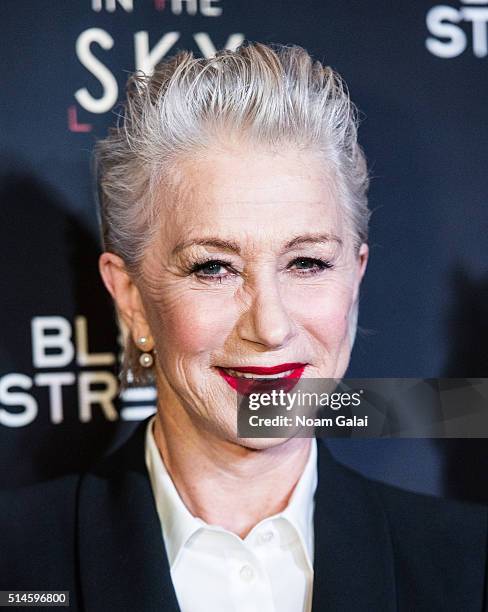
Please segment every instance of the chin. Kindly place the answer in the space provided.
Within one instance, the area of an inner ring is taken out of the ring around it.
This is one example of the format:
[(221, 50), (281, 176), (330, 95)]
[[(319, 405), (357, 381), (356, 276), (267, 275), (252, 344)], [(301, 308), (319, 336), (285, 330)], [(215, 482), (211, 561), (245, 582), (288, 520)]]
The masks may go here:
[(241, 446), (248, 449), (253, 450), (264, 450), (277, 447), (282, 445), (289, 441), (292, 438), (242, 438), (236, 437), (236, 443)]

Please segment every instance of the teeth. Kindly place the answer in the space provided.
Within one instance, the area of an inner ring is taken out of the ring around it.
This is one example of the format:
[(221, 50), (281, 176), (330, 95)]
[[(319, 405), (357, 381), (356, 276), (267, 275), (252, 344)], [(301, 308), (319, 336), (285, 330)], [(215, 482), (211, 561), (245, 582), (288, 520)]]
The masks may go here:
[(231, 369), (223, 368), (225, 372), (234, 377), (259, 380), (262, 379), (277, 379), (285, 377), (290, 375), (294, 370), (290, 370), (276, 374), (268, 374), (264, 375), (248, 373), (238, 372)]

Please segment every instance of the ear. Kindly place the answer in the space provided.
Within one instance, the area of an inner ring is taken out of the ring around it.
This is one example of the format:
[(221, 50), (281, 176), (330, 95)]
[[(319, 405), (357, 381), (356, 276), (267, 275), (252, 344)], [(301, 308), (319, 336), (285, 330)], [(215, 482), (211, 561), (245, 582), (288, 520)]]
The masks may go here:
[(352, 304), (352, 306), (349, 317), (349, 336), (351, 349), (353, 347), (357, 331), (359, 291), (361, 282), (366, 270), (369, 254), (369, 246), (364, 242), (360, 247), (357, 257), (357, 273)]
[(366, 243), (362, 243), (359, 250), (358, 254), (359, 276), (359, 282), (361, 282), (366, 270), (369, 256), (369, 248)]
[(366, 243), (362, 243), (360, 247), (357, 255), (356, 264), (356, 280), (354, 294), (353, 299), (353, 303), (357, 302), (359, 295), (359, 291), (360, 285), (365, 273), (367, 266), (369, 254), (369, 248)]
[(99, 270), (104, 283), (107, 289), (116, 303), (118, 313), (135, 343), (139, 344), (138, 340), (142, 337), (146, 337), (148, 341), (144, 344), (145, 350), (152, 350), (153, 346), (153, 341), (150, 331), (149, 326), (139, 290), (135, 284), (127, 271), (123, 260), (118, 256), (109, 252), (103, 252), (99, 259)]

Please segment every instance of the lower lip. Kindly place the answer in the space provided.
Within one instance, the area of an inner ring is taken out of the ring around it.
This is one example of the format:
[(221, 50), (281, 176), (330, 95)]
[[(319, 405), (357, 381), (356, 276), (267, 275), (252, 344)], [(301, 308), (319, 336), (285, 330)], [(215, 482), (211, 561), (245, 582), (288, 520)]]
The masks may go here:
[(289, 375), (280, 378), (256, 379), (243, 378), (230, 375), (226, 371), (221, 368), (217, 368), (220, 374), (229, 385), (241, 395), (249, 395), (250, 393), (267, 392), (274, 390), (282, 390), (289, 393), (297, 384), (303, 373), (306, 366), (304, 365), (291, 371)]

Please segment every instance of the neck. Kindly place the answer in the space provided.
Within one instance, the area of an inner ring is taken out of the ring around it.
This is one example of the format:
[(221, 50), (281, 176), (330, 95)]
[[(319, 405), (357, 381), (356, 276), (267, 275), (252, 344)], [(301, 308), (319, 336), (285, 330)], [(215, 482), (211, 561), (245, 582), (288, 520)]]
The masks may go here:
[(180, 496), (191, 514), (210, 524), (220, 526), (244, 538), (254, 526), (262, 520), (284, 510), (305, 467), (310, 451), (311, 439), (293, 438), (272, 447), (257, 450), (240, 445), (237, 441), (226, 440), (201, 428), (197, 428), (183, 408), (168, 411), (168, 404), (161, 400), (153, 432), (159, 452)]

